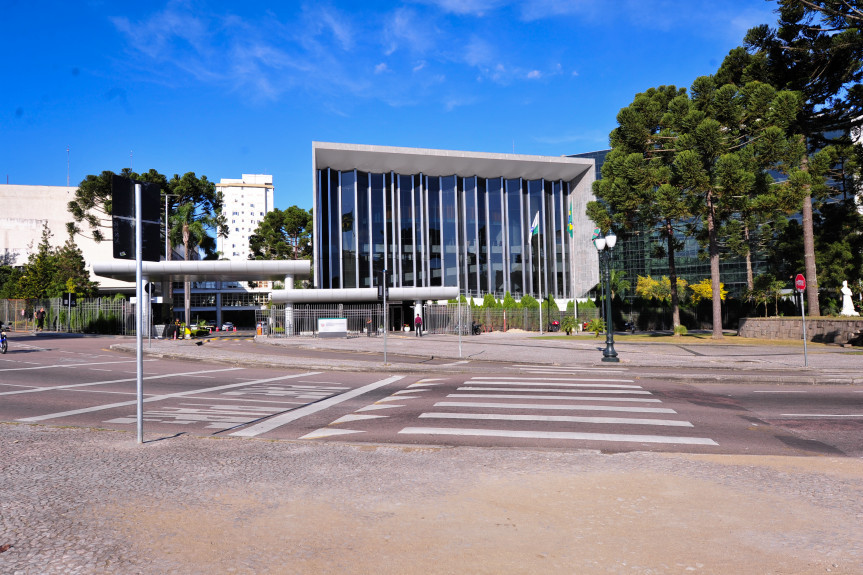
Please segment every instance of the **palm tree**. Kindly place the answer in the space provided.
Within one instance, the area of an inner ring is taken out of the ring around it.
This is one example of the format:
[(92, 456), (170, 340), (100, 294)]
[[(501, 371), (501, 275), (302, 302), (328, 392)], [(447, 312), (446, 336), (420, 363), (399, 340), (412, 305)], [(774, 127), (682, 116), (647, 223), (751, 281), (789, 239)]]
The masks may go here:
[[(201, 247), (208, 251), (215, 240), (209, 235), (209, 230), (215, 228), (217, 224), (216, 219), (208, 214), (198, 214), (196, 205), (192, 203), (183, 203), (178, 206), (176, 210), (170, 217), (171, 223), (170, 233), (171, 245), (177, 245), (182, 244), (184, 249), (184, 260), (189, 261), (193, 249)], [(190, 324), (191, 314), (190, 282), (186, 281), (184, 285), (184, 299), (185, 321), (186, 325)]]

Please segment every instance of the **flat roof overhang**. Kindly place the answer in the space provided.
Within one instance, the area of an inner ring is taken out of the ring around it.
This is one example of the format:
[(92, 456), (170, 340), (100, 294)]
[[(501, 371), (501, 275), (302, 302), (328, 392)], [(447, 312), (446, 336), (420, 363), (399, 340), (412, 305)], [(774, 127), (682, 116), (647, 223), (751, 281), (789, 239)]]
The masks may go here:
[[(377, 288), (344, 288), (342, 289), (302, 289), (276, 290), (271, 293), (271, 303), (345, 303), (377, 301)], [(459, 287), (391, 287), (388, 291), (388, 301), (452, 300), (458, 297)]]
[(594, 159), (581, 158), (511, 154), (497, 154), (460, 151), (364, 145), (322, 142), (313, 142), (313, 160), (315, 169), (329, 168), (341, 171), (357, 169), (361, 171), (374, 173), (421, 174), (433, 176), (455, 175), (465, 177), (476, 176), (486, 178), (502, 177), (507, 179), (520, 178), (531, 180), (539, 179), (573, 181), (595, 167)]
[[(252, 260), (239, 262), (233, 261), (195, 260), (185, 261), (142, 262), (142, 275), (149, 281), (187, 281), (191, 282), (214, 281), (283, 281), (287, 276), (302, 277), (310, 277), (312, 263), (308, 260), (288, 260), (266, 261)], [(134, 282), (136, 277), (136, 262), (131, 260), (114, 260), (109, 262), (95, 262), (92, 269), (95, 275), (126, 281)]]

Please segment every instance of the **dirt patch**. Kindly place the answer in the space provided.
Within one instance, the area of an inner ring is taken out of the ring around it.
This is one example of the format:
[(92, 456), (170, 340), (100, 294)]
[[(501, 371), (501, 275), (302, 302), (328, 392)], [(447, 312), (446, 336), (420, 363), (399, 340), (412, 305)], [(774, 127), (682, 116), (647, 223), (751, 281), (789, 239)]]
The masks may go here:
[[(186, 573), (604, 573), (861, 573), (860, 517), (767, 491), (732, 487), (714, 481), (654, 472), (560, 474), (546, 471), (534, 474), (496, 472), (472, 478), (458, 477), (426, 494), (414, 488), (387, 493), (344, 488), (294, 489), (270, 485), (206, 494), (208, 502), (185, 505), (137, 501), (100, 510), (100, 515), (125, 534), (130, 544), (152, 549), (175, 562)], [(824, 458), (734, 458), (695, 456), (699, 460), (727, 468), (761, 466), (788, 472), (824, 472)], [(860, 461), (830, 460), (839, 464), (831, 473), (861, 477)]]

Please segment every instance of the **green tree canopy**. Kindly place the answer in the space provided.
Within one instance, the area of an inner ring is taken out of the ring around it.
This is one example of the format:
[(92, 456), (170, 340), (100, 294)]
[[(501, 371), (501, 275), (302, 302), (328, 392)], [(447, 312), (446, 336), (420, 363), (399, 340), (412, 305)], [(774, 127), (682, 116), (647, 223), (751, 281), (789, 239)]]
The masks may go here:
[(277, 208), (266, 213), (249, 240), (250, 254), (248, 258), (258, 260), (306, 259), (311, 257), (311, 240), (313, 221), (311, 212), (294, 205), (283, 211)]

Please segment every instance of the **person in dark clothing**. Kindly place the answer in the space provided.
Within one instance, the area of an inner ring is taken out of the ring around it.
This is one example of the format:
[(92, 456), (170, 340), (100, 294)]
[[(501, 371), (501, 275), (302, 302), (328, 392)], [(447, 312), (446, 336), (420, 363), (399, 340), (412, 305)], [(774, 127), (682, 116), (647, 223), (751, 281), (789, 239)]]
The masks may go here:
[(416, 334), (417, 337), (422, 337), (423, 320), (419, 314), (417, 314), (415, 319), (414, 322)]
[(37, 329), (42, 332), (44, 327), (44, 322), (46, 314), (43, 306), (36, 312), (35, 316), (37, 321)]

